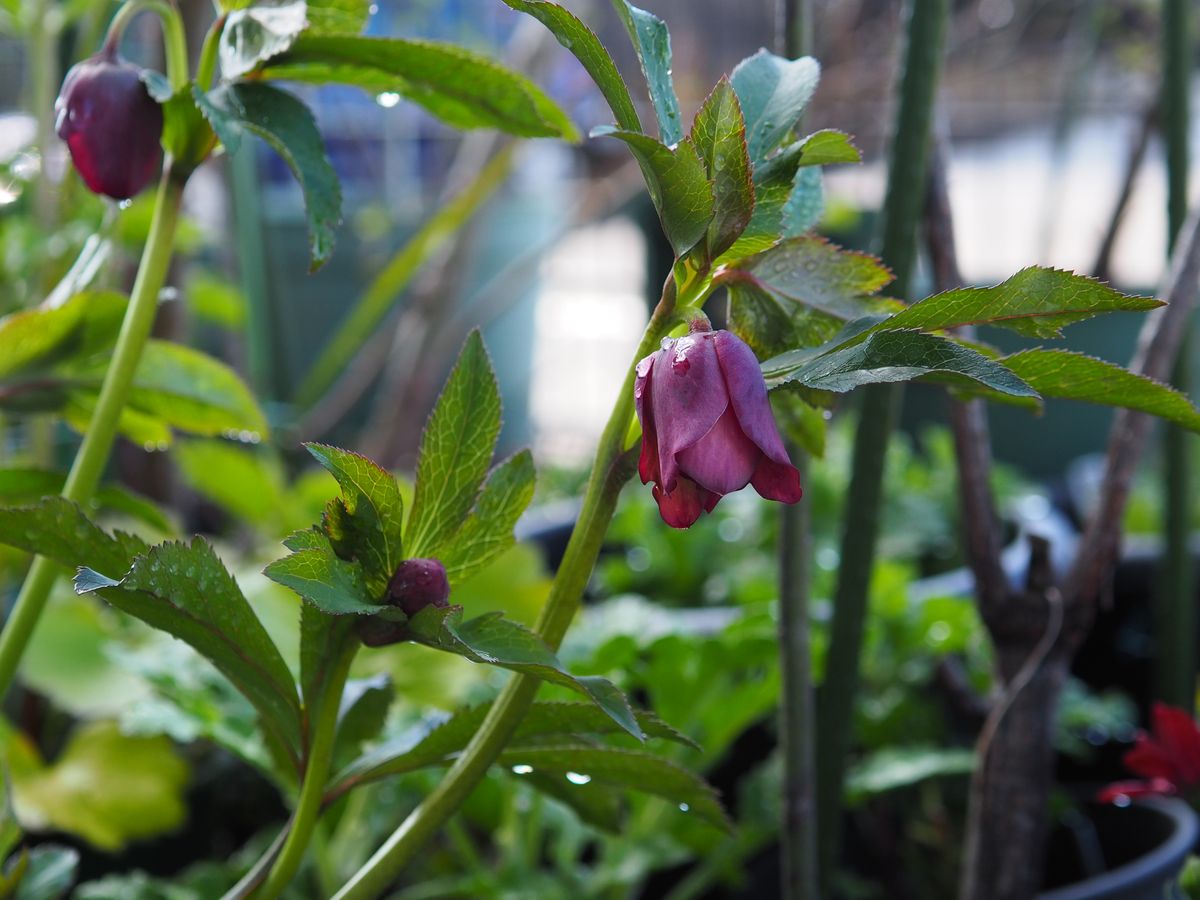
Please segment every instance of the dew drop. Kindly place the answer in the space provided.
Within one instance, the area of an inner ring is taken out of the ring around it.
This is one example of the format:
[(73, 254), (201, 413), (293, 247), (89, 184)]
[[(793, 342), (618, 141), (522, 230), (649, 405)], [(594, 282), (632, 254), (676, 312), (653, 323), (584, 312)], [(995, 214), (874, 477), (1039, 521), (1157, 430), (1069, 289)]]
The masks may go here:
[(401, 96), (395, 92), (382, 92), (376, 96), (376, 101), (378, 105), (384, 108), (390, 108), (394, 107), (400, 102)]
[(680, 803), (678, 807), (680, 811), (685, 812), (689, 812), (690, 808), (689, 804), (685, 803)]
[(129, 209), (132, 205), (132, 199), (126, 199), (118, 202), (118, 208), (122, 210)]
[(672, 361), (672, 369), (676, 375), (684, 375), (690, 370), (690, 362), (687, 357), (681, 354), (677, 354)]
[(379, 12), (379, 8), (377, 4), (372, 3), (368, 9), (369, 15), (374, 16)]
[(565, 776), (570, 783), (577, 785), (585, 785), (591, 782), (591, 776), (574, 772), (567, 772)]
[(520, 764), (512, 766), (512, 772), (517, 775), (525, 775), (533, 773), (533, 767), (526, 764)]

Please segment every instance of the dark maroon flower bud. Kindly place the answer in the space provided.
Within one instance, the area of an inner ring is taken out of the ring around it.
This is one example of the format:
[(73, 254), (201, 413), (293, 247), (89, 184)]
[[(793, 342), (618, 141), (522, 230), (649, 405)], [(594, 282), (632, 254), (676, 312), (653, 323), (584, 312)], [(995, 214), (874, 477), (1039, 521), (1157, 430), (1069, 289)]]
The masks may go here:
[(665, 523), (676, 528), (689, 528), (704, 511), (711, 511), (723, 496), (751, 484), (762, 497), (788, 503), (798, 502), (802, 495), (798, 470), (792, 465), (777, 430), (759, 363), (750, 348), (734, 334), (724, 331), (711, 332), (701, 323), (686, 337), (664, 340), (661, 349), (638, 362), (635, 389), (636, 409), (644, 433), (638, 471), (643, 483), (654, 482), (653, 494)]
[(163, 124), (162, 108), (149, 94), (137, 67), (123, 61), (107, 48), (98, 54), (73, 66), (67, 74), (55, 106), (57, 135), (67, 143), (73, 161), (83, 180), (93, 192), (121, 200), (137, 195), (156, 175), (162, 156), (160, 141)]
[(410, 618), (429, 606), (441, 608), (447, 607), (450, 587), (446, 570), (440, 560), (428, 558), (415, 558), (406, 560), (400, 564), (388, 585), (389, 601), (400, 608)]

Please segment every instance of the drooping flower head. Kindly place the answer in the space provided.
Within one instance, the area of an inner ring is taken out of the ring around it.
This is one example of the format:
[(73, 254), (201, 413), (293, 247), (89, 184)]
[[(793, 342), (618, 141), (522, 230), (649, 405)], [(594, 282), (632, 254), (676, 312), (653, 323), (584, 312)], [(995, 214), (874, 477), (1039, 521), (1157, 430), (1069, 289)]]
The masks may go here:
[(1185, 710), (1157, 702), (1152, 709), (1151, 733), (1142, 732), (1138, 735), (1134, 747), (1125, 754), (1124, 763), (1127, 768), (1142, 779), (1115, 783), (1105, 788), (1100, 795), (1101, 802), (1112, 802), (1119, 799), (1147, 795), (1181, 795), (1193, 798), (1200, 797), (1200, 728), (1193, 716)]
[(128, 199), (140, 192), (157, 173), (162, 155), (160, 141), (163, 125), (162, 108), (150, 95), (137, 67), (121, 60), (112, 47), (107, 47), (98, 54), (73, 66), (67, 74), (55, 105), (57, 135), (66, 142), (76, 168), (91, 191), (120, 200)]
[(713, 332), (705, 324), (693, 325), (691, 333), (678, 339), (665, 339), (660, 350), (639, 361), (635, 386), (636, 410), (644, 432), (638, 471), (643, 483), (654, 482), (653, 494), (665, 523), (676, 528), (687, 528), (718, 503), (721, 497), (750, 485), (765, 498), (793, 504), (803, 496), (798, 473), (787, 455), (773, 416), (760, 366), (752, 350), (737, 336), (724, 330)]

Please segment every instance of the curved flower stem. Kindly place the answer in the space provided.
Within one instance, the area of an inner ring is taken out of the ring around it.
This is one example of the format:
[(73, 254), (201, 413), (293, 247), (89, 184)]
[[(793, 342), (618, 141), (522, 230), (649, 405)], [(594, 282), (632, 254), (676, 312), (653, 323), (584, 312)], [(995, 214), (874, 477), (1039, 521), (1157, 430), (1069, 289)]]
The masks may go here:
[(294, 877), (303, 859), (320, 813), (324, 791), (331, 767), (342, 694), (352, 662), (359, 646), (358, 639), (351, 637), (340, 652), (314, 706), (304, 776), (295, 810), (287, 829), (287, 837), (263, 885), (253, 896), (262, 900), (273, 900), (279, 896)]
[(225, 14), (221, 14), (214, 21), (207, 32), (201, 48), (197, 69), (196, 84), (203, 91), (210, 90), (215, 78), (220, 40), (227, 18)]
[[(633, 472), (624, 444), (633, 415), (634, 364), (653, 350), (674, 321), (675, 283), (669, 278), (662, 296), (648, 324), (599, 443), (581, 511), (535, 630), (551, 648), (557, 649), (577, 611), (610, 522), (620, 489)], [(367, 900), (383, 893), (413, 856), (462, 804), (501, 752), (532, 703), (541, 682), (530, 676), (516, 675), (508, 682), (473, 738), (435, 790), (416, 808), (371, 858), (335, 896), (334, 900)]]
[[(174, 237), (185, 179), (174, 177), (169, 159), (160, 180), (150, 230), (125, 315), (89, 426), (65, 482), (62, 497), (77, 503), (86, 502), (93, 494), (108, 461), (118, 428), (118, 423), (155, 318), (160, 293), (173, 251)], [(25, 649), (39, 619), (60, 570), (52, 561), (40, 556), (34, 559), (9, 617), (0, 633), (0, 700), (7, 694)]]
[(106, 51), (114, 51), (125, 29), (133, 18), (142, 11), (153, 11), (159, 18), (163, 29), (165, 58), (168, 78), (174, 91), (179, 92), (188, 82), (188, 58), (185, 31), (181, 14), (175, 5), (165, 0), (129, 0), (118, 9), (109, 27), (104, 45)]

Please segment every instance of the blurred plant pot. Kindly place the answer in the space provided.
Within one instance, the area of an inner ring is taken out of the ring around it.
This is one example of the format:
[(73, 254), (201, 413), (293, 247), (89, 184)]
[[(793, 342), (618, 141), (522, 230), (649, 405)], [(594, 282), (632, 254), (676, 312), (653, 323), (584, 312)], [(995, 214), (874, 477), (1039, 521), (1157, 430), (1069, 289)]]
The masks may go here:
[(1195, 844), (1200, 828), (1196, 814), (1186, 802), (1173, 798), (1154, 798), (1141, 801), (1129, 807), (1099, 806), (1091, 808), (1078, 825), (1064, 829), (1052, 839), (1047, 868), (1052, 889), (1039, 895), (1039, 900), (1183, 900), (1176, 883), (1178, 875)]

